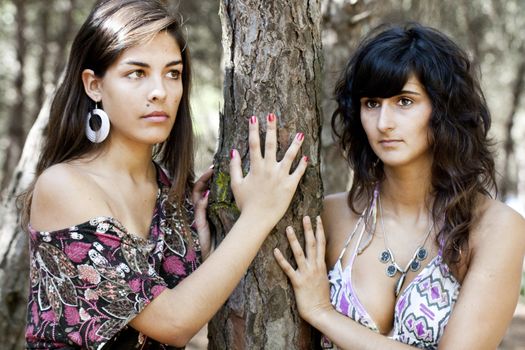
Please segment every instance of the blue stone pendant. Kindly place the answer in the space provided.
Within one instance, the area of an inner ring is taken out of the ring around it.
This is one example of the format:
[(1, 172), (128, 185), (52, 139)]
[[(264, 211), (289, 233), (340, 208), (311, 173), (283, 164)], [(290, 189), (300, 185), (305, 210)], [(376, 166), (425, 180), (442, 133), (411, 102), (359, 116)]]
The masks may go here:
[(422, 261), (426, 259), (428, 255), (428, 254), (427, 250), (423, 247), (420, 247), (418, 251), (416, 256), (419, 261)]
[(395, 265), (391, 264), (392, 265), (388, 265), (386, 269), (386, 275), (389, 277), (394, 277), (397, 272), (398, 271)]
[(390, 261), (391, 259), (391, 254), (389, 250), (383, 250), (380, 255), (379, 259), (382, 263), (386, 263)]
[(417, 260), (413, 260), (410, 265), (410, 270), (414, 271), (415, 272), (419, 270), (421, 265), (420, 263), (421, 262)]

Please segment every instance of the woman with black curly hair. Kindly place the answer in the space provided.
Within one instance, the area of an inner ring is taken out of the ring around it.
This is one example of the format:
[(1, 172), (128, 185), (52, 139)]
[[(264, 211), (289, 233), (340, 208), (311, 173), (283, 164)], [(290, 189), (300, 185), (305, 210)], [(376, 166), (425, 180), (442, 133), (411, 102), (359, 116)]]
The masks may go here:
[[(503, 337), (512, 317), (518, 299), (525, 246), (525, 220), (510, 208), (492, 198), (496, 192), (494, 164), (487, 135), (491, 119), (483, 94), (466, 53), (440, 31), (414, 23), (401, 26), (380, 27), (363, 41), (347, 65), (335, 89), (338, 107), (333, 116), (332, 125), (353, 171), (351, 191), (328, 196), (324, 201), (323, 222), (318, 217), (315, 237), (309, 218), (304, 219), (306, 246), (303, 252), (291, 227), (286, 231), (298, 266), (296, 271), (276, 249), (277, 260), (293, 284), (301, 316), (324, 334), (324, 348), (338, 347), (348, 349), (404, 349), (410, 346), (433, 349), (495, 349)], [(327, 279), (326, 264), (330, 267)]]

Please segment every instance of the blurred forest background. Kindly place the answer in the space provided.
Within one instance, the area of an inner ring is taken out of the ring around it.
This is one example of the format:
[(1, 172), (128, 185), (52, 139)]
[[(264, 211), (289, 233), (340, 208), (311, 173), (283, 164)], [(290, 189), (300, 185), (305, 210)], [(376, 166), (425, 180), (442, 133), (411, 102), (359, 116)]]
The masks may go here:
[[(467, 50), (478, 67), (484, 89), (493, 117), (492, 136), (495, 142), (498, 175), (499, 197), (525, 216), (525, 0), (519, 0), (322, 0), (323, 16), (324, 81), (323, 178), (325, 194), (346, 190), (349, 176), (346, 164), (333, 143), (329, 121), (335, 105), (330, 97), (334, 82), (360, 38), (372, 28), (383, 22), (416, 21), (435, 27), (448, 34)], [(3, 201), (27, 135), (47, 97), (52, 94), (66, 61), (71, 41), (95, 0), (0, 0), (0, 100), (0, 187)], [(211, 163), (216, 143), (220, 111), (222, 107), (221, 26), (218, 14), (219, 2), (215, 0), (173, 0), (169, 3), (180, 10), (184, 17), (186, 32), (193, 60), (194, 84), (192, 99), (196, 133), (198, 137), (197, 174)], [(525, 349), (525, 312), (517, 313), (510, 335), (504, 340), (501, 349)]]

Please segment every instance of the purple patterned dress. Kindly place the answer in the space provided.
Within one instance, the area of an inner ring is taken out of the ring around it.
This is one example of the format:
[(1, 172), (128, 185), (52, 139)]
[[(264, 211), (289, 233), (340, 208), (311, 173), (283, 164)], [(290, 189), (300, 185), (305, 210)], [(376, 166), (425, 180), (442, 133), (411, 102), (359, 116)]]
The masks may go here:
[[(389, 336), (395, 340), (419, 348), (433, 350), (437, 348), (458, 297), (461, 285), (450, 272), (447, 264), (443, 262), (441, 248), (439, 253), (424, 267), (399, 296), (395, 305), (393, 330)], [(339, 257), (334, 266), (328, 273), (330, 284), (330, 299), (335, 309), (342, 314), (351, 318), (360, 324), (378, 333), (379, 329), (359, 299), (352, 282), (352, 268), (365, 231), (362, 214), (353, 231), (349, 236)], [(361, 230), (347, 266), (343, 268), (341, 260), (349, 244), (361, 224)], [(329, 339), (323, 336), (321, 346), (325, 349), (335, 349), (336, 347)]]
[(26, 333), (27, 349), (175, 349), (147, 337), (126, 324), (142, 311), (154, 298), (167, 288), (172, 288), (197, 268), (200, 262), (200, 249), (197, 235), (191, 228), (192, 245), (186, 241), (188, 225), (184, 224), (185, 218), (193, 218), (192, 206), (187, 200), (185, 207), (167, 218), (166, 207), (170, 182), (164, 172), (157, 165), (158, 192), (148, 240), (129, 233), (118, 220), (110, 217), (98, 217), (72, 227), (51, 232), (40, 232), (29, 227), (30, 243), (30, 287)]

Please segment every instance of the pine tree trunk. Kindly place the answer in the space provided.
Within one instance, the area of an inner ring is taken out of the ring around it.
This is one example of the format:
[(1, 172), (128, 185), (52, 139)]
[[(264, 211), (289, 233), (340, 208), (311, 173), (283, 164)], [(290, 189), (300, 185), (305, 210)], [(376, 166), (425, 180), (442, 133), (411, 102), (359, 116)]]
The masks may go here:
[(236, 148), (242, 156), (244, 169), (248, 169), (248, 158), (247, 129), (249, 116), (255, 115), (259, 117), (263, 138), (267, 113), (274, 112), (278, 117), (278, 158), (282, 157), (296, 132), (305, 132), (305, 139), (301, 152), (309, 157), (309, 166), (287, 213), (267, 239), (245, 276), (225, 305), (209, 324), (209, 349), (313, 349), (317, 343), (312, 329), (300, 319), (295, 306), (293, 291), (286, 278), (276, 263), (272, 253), (273, 248), (278, 247), (290, 258), (291, 254), (284, 232), (286, 226), (291, 225), (302, 233), (301, 218), (305, 215), (315, 216), (319, 213), (322, 199), (322, 186), (320, 174), (321, 70), (320, 1), (254, 0), (239, 1), (223, 0), (221, 4), (221, 14), (225, 60), (224, 103), (224, 112), (221, 118), (219, 147), (215, 157), (216, 173), (212, 187), (210, 217), (220, 241), (232, 226), (237, 214), (229, 187), (229, 150)]
[(19, 66), (15, 77), (14, 88), (16, 98), (8, 119), (8, 145), (2, 167), (2, 172), (3, 176), (1, 180), (0, 187), (1, 191), (6, 188), (19, 158), (23, 147), (26, 130), (24, 129), (26, 108), (25, 109), (26, 97), (24, 92), (25, 80), (24, 69), (26, 65), (27, 41), (25, 37), (25, 33), (27, 22), (27, 5), (26, 0), (18, 0), (14, 2), (16, 9), (16, 55)]
[(16, 201), (19, 194), (24, 191), (34, 178), (36, 165), (40, 152), (40, 145), (45, 127), (49, 116), (49, 99), (44, 105), (36, 121), (28, 135), (20, 160), (11, 178), (6, 198), (0, 210), (0, 216), (2, 220), (0, 227), (0, 338), (1, 348), (7, 350), (24, 348), (24, 334), (26, 318), (27, 295), (29, 286), (28, 245), (27, 233), (22, 229), (20, 222), (20, 213)]

